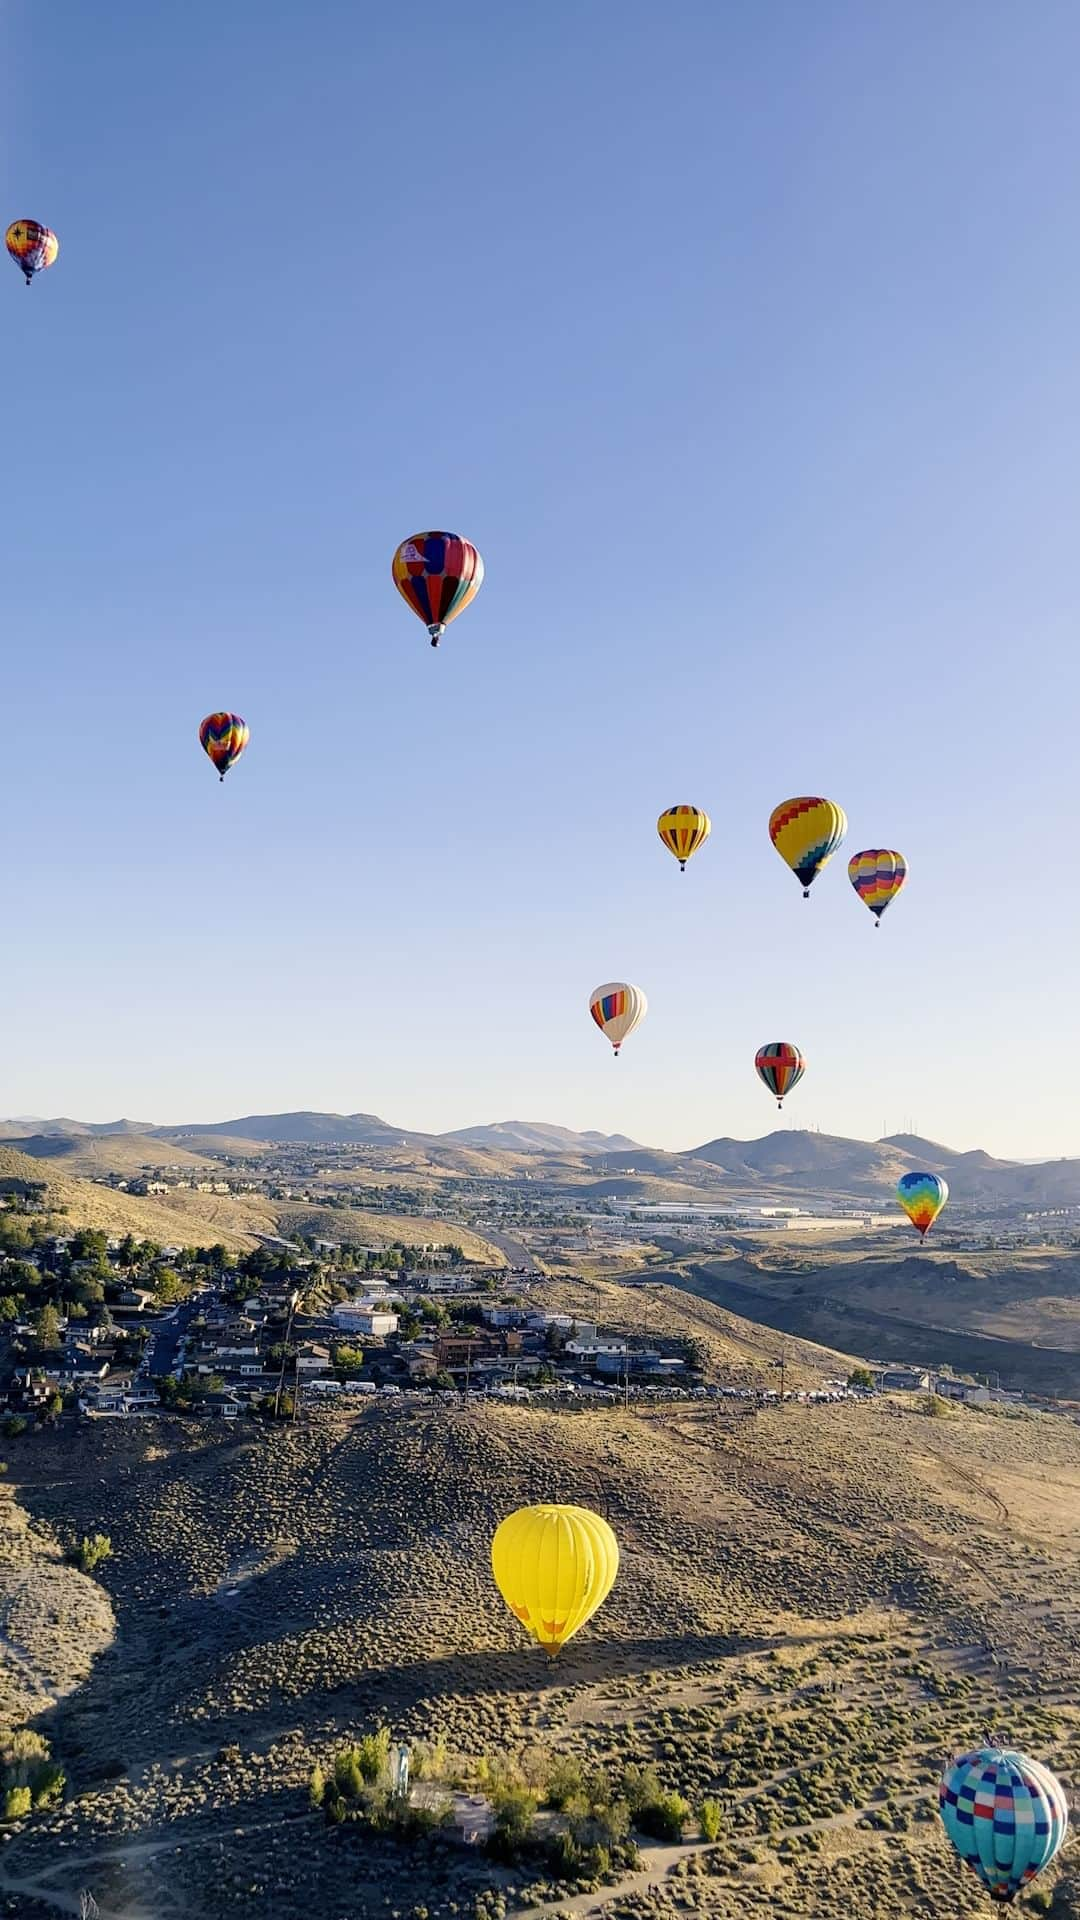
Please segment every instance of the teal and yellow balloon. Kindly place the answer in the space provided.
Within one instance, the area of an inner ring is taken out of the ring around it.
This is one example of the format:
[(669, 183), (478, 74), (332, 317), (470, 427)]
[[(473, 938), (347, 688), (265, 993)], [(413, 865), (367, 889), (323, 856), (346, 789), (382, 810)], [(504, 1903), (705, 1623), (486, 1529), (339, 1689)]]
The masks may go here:
[(773, 845), (802, 885), (805, 898), (813, 881), (842, 842), (847, 829), (847, 820), (843, 809), (830, 800), (813, 796), (803, 796), (786, 801), (774, 809), (769, 822), (769, 832)]
[(899, 1203), (921, 1235), (925, 1237), (948, 1200), (949, 1191), (946, 1181), (939, 1175), (929, 1172), (909, 1172), (900, 1177), (896, 1190)]

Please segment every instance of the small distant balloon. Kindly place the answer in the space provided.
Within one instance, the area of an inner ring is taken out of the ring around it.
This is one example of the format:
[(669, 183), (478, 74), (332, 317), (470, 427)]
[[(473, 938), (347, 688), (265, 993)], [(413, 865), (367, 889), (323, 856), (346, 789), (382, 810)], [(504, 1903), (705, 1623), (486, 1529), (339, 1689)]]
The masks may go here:
[(59, 250), (59, 242), (55, 233), (35, 220), (19, 219), (8, 227), (5, 238), (8, 253), (24, 275), (27, 286), (31, 284), (33, 276), (54, 264)]
[(946, 1834), (960, 1859), (975, 1873), (993, 1900), (1009, 1904), (1059, 1852), (1068, 1831), (1068, 1803), (1064, 1788), (1047, 1767), (1015, 1750), (987, 1747), (960, 1756), (946, 1769), (939, 1783), (939, 1811)]
[(860, 898), (875, 917), (875, 926), (879, 925), (881, 916), (903, 888), (907, 877), (907, 865), (902, 855), (894, 850), (882, 849), (869, 849), (857, 853), (850, 859), (848, 867), (849, 880)]
[(502, 1597), (529, 1634), (552, 1656), (584, 1625), (609, 1594), (619, 1568), (619, 1548), (612, 1528), (599, 1514), (575, 1505), (543, 1504), (522, 1508), (505, 1517), (491, 1540), (492, 1574)]
[(637, 986), (623, 982), (612, 982), (600, 986), (590, 995), (589, 1008), (592, 1018), (611, 1043), (617, 1057), (623, 1041), (637, 1028), (647, 1011), (646, 994)]
[(244, 752), (250, 737), (248, 725), (237, 715), (222, 711), (206, 716), (199, 728), (200, 742), (223, 781), (226, 774)]
[(812, 882), (840, 845), (847, 831), (847, 818), (842, 808), (825, 798), (805, 796), (786, 801), (773, 810), (769, 823), (769, 832), (773, 845), (800, 882), (807, 898)]
[(433, 648), (438, 646), (448, 624), (468, 606), (478, 592), (484, 577), (484, 565), (477, 548), (459, 535), (442, 531), (415, 534), (400, 545), (393, 558), (392, 571), (395, 585), (412, 610), (425, 623)]
[(806, 1062), (799, 1049), (790, 1042), (778, 1041), (761, 1046), (755, 1057), (755, 1067), (760, 1078), (777, 1099), (778, 1108), (782, 1108), (784, 1098), (802, 1078), (805, 1071)]
[(921, 1235), (925, 1237), (948, 1200), (949, 1190), (946, 1181), (939, 1175), (929, 1172), (911, 1172), (902, 1175), (897, 1184), (897, 1197), (901, 1206)]
[(662, 842), (678, 860), (681, 871), (685, 871), (687, 861), (709, 836), (711, 829), (710, 817), (702, 810), (687, 803), (669, 807), (658, 819), (657, 829)]

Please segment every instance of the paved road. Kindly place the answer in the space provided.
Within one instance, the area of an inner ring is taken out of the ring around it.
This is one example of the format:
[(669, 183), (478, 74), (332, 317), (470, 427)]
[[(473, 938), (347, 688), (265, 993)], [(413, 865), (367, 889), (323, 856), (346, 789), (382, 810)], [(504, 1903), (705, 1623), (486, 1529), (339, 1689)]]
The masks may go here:
[(147, 1371), (152, 1379), (160, 1379), (171, 1373), (175, 1366), (180, 1342), (195, 1311), (195, 1303), (190, 1301), (182, 1304), (174, 1314), (163, 1320), (155, 1321), (153, 1328), (153, 1349)]

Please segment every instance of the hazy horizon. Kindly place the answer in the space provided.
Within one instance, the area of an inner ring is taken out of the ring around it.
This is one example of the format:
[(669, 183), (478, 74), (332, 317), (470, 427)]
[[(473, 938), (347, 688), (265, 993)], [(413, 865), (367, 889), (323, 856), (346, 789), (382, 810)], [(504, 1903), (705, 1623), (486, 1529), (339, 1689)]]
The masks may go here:
[[(0, 1122), (11, 1124), (39, 1122), (47, 1125), (62, 1119), (93, 1126), (126, 1125), (166, 1131), (197, 1130), (200, 1125), (218, 1126), (225, 1122), (252, 1116), (276, 1117), (291, 1113), (347, 1118), (364, 1114), (404, 1133), (442, 1135), (494, 1126), (555, 1127), (579, 1134), (598, 1133), (630, 1137), (636, 1147), (683, 1154), (716, 1138), (730, 1138), (750, 1143), (780, 1132), (814, 1132), (871, 1143), (908, 1134), (955, 1152), (987, 1151), (993, 1158), (1021, 1163), (1038, 1163), (1080, 1155), (1020, 1155), (997, 1147), (983, 1139), (961, 1142), (942, 1138), (905, 1123), (890, 1124), (875, 1134), (843, 1134), (811, 1122), (799, 1122), (786, 1112), (773, 1112), (774, 1124), (763, 1124), (755, 1131), (743, 1135), (721, 1125), (710, 1135), (698, 1135), (689, 1141), (630, 1135), (624, 1127), (597, 1128), (565, 1118), (529, 1116), (457, 1119), (445, 1126), (427, 1126), (412, 1117), (403, 1120), (399, 1114), (382, 1112), (373, 1106), (330, 1107), (301, 1103), (293, 1105), (256, 1106), (237, 1103), (218, 1114), (203, 1110), (195, 1118), (165, 1119), (131, 1113), (87, 1114), (63, 1106), (50, 1113), (0, 1114)], [(16, 1144), (12, 1141), (0, 1140), (0, 1146)]]
[[(776, 1114), (752, 1064), (766, 1039), (792, 1039), (809, 1062), (784, 1118), (859, 1139), (912, 1112), (926, 1137), (1028, 1159), (1080, 1153), (1071, 1080), (1050, 1067), (1074, 1016), (1073, 715), (1080, 690), (1074, 99), (1080, 12), (1063, 2), (867, 10), (847, 0), (749, 10), (643, 4), (508, 11), (479, 0), (456, 34), (429, 0), (399, 21), (337, 0), (304, 8), (39, 8), (14, 0), (2, 25), (6, 217), (40, 217), (60, 235), (59, 261), (27, 291), (9, 262), (2, 287), (8, 361), (6, 784), (11, 831), (3, 1103), (13, 1111), (196, 1114), (366, 1108), (442, 1132), (484, 1113), (549, 1113), (654, 1145), (761, 1136)], [(474, 539), (488, 568), (481, 592), (434, 654), (389, 578), (397, 542), (430, 525)], [(806, 903), (767, 840), (769, 811), (796, 793), (826, 793), (848, 811), (849, 837)], [(911, 878), (878, 931), (847, 883), (847, 856), (865, 846), (898, 846)], [(651, 1010), (616, 1065), (586, 1011), (592, 987), (622, 977), (645, 988)], [(682, 877), (654, 831), (660, 809), (685, 799), (710, 810), (714, 834)], [(252, 744), (222, 787), (197, 746), (198, 721), (221, 706), (246, 717)], [(426, 59), (438, 88), (403, 82)]]

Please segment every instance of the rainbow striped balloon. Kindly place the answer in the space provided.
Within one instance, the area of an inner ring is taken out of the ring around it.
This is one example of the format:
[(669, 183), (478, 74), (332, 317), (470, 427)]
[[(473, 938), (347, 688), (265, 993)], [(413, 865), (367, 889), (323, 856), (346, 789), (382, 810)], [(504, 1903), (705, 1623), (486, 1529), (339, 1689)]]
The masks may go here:
[(392, 564), (393, 579), (401, 595), (426, 626), (433, 647), (437, 647), (449, 622), (468, 606), (479, 590), (484, 578), (484, 565), (478, 549), (460, 536), (442, 530), (415, 534), (402, 543), (395, 553)]
[(755, 1057), (755, 1065), (758, 1075), (777, 1099), (778, 1108), (782, 1108), (784, 1098), (801, 1079), (805, 1071), (806, 1062), (799, 1049), (789, 1042), (772, 1042), (760, 1047)]
[(647, 1013), (647, 1000), (643, 990), (629, 983), (611, 982), (598, 987), (590, 996), (589, 1009), (593, 1020), (611, 1042), (617, 1057), (623, 1042), (635, 1029)]
[(770, 838), (777, 851), (793, 871), (803, 887), (804, 897), (808, 897), (810, 885), (841, 843), (847, 830), (847, 818), (842, 808), (822, 797), (804, 796), (786, 801), (773, 810), (769, 823)]
[(852, 886), (875, 917), (875, 926), (879, 925), (881, 915), (902, 889), (907, 879), (907, 865), (902, 855), (894, 850), (871, 849), (855, 853), (849, 862), (848, 873)]
[(939, 1783), (939, 1811), (947, 1835), (962, 1861), (974, 1872), (994, 1900), (1008, 1903), (1056, 1856), (1065, 1839), (1068, 1827), (1068, 1804), (1063, 1786), (1045, 1766), (1014, 1750), (984, 1748), (959, 1757), (947, 1768)]
[(930, 1172), (911, 1172), (902, 1175), (898, 1182), (896, 1192), (900, 1204), (922, 1236), (925, 1236), (948, 1200), (949, 1190), (946, 1181), (940, 1176)]
[(200, 742), (223, 781), (226, 773), (244, 751), (250, 738), (249, 728), (238, 715), (222, 711), (206, 716), (199, 728)]
[(709, 836), (712, 822), (703, 810), (688, 804), (669, 807), (657, 820), (657, 829), (662, 842), (678, 860), (681, 871), (685, 871), (687, 861)]

